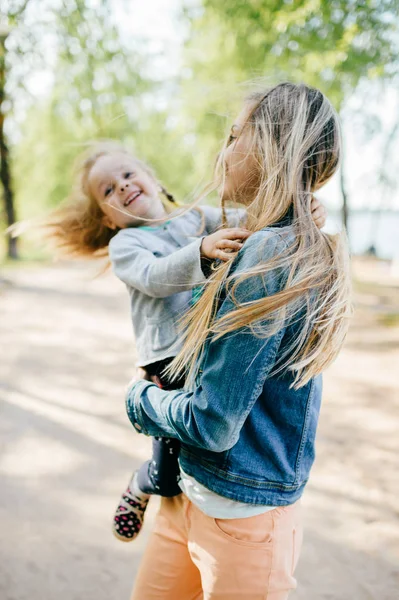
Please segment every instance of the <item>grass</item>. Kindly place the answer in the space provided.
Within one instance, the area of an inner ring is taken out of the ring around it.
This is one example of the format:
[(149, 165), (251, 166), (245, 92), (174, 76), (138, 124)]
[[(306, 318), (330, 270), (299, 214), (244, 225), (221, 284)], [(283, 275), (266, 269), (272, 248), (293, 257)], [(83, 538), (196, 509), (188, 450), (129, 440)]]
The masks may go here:
[(20, 238), (18, 248), (19, 258), (15, 260), (7, 258), (7, 251), (6, 240), (4, 236), (0, 236), (0, 269), (17, 268), (28, 267), (52, 261), (51, 253), (47, 250), (46, 250), (36, 242), (26, 239)]
[(387, 313), (383, 314), (383, 313), (378, 315), (378, 321), (382, 326), (387, 327), (398, 327), (399, 325), (399, 311), (397, 312)]

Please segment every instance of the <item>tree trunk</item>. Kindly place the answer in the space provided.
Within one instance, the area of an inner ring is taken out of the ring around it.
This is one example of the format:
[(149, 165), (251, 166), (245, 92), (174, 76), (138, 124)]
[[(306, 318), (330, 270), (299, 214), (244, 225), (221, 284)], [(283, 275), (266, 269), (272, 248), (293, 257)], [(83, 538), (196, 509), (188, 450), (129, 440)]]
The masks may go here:
[[(11, 176), (9, 164), (9, 152), (5, 137), (4, 126), (5, 117), (4, 112), (5, 82), (5, 42), (6, 36), (0, 36), (0, 179), (2, 183), (6, 221), (8, 227), (15, 223), (16, 218), (11, 180)], [(14, 259), (18, 259), (17, 246), (17, 239), (12, 237), (9, 233), (8, 238), (8, 257)]]
[(346, 189), (345, 175), (344, 174), (343, 165), (341, 165), (340, 174), (340, 187), (342, 198), (342, 221), (346, 231), (349, 239), (349, 214), (348, 195)]

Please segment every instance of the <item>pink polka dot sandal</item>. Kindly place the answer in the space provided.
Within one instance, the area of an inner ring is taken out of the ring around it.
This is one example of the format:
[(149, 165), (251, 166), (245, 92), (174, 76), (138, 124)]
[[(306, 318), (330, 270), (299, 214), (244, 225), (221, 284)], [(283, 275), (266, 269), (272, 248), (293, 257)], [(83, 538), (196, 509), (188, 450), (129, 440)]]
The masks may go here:
[(134, 540), (140, 532), (143, 524), (144, 516), (148, 503), (149, 498), (144, 499), (132, 493), (130, 485), (122, 495), (115, 513), (113, 521), (113, 532), (116, 538), (124, 542), (129, 542)]

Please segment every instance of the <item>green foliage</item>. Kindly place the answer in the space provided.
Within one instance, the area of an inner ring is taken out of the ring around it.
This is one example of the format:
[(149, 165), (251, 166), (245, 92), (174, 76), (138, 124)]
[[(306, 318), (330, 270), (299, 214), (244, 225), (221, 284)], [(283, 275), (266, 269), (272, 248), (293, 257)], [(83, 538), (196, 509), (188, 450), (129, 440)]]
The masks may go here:
[(107, 138), (124, 140), (127, 130), (131, 136), (137, 128), (137, 117), (144, 94), (150, 89), (150, 85), (141, 74), (143, 63), (142, 57), (131, 48), (124, 45), (120, 39), (118, 31), (112, 23), (107, 2), (95, 5), (85, 0), (72, 0), (54, 5), (51, 19), (55, 33), (54, 40), (57, 50), (51, 96), (30, 109), (22, 129), (22, 140), (14, 150), (14, 178), (20, 215), (24, 218), (40, 214), (43, 210), (56, 205), (68, 195), (71, 185), (71, 171), (76, 158), (90, 141)]
[(71, 176), (75, 160), (89, 142), (101, 139), (112, 139), (124, 145), (152, 166), (167, 189), (179, 199), (185, 199), (198, 181), (196, 168), (197, 156), (193, 150), (194, 139), (186, 136), (183, 123), (178, 114), (180, 106), (177, 102), (168, 110), (160, 109), (157, 102), (161, 85), (146, 77), (146, 57), (131, 43), (121, 40), (118, 30), (113, 25), (108, 5), (104, 2), (101, 7), (85, 0), (72, 0), (58, 6), (57, 12), (53, 14), (58, 48), (51, 95), (37, 105), (31, 107), (23, 126), (21, 140), (14, 149), (13, 171), (20, 218), (28, 218), (39, 215), (60, 203), (69, 193), (72, 181)]
[(202, 6), (186, 10), (186, 17), (191, 24), (191, 34), (185, 50), (186, 64), (190, 74), (183, 85), (186, 110), (192, 116), (193, 130), (197, 133), (199, 146), (216, 149), (216, 140), (226, 128), (226, 111), (230, 121), (239, 106), (239, 101), (251, 86), (239, 85), (249, 81), (256, 86), (273, 84), (280, 80), (304, 81), (321, 89), (325, 92), (339, 110), (362, 78), (392, 78), (397, 72), (398, 28), (397, 11), (399, 4), (396, 0), (367, 1), (319, 0), (237, 0), (231, 3), (220, 0), (203, 0)]
[(192, 17), (192, 36), (187, 48), (188, 60), (195, 78), (208, 74), (222, 83), (262, 76), (277, 79), (303, 80), (322, 89), (332, 100), (339, 110), (347, 94), (352, 92), (361, 78), (392, 76), (397, 70), (398, 11), (399, 3), (395, 0), (349, 0), (238, 0), (230, 3), (223, 0), (204, 0), (202, 14)]
[[(195, 157), (190, 140), (185, 142), (183, 133), (176, 128), (168, 128), (167, 122), (170, 116), (160, 111), (144, 113), (135, 122), (125, 114), (116, 120), (102, 121), (101, 130), (93, 119), (86, 119), (84, 115), (74, 113), (71, 106), (66, 106), (71, 112), (66, 120), (62, 111), (58, 110), (59, 104), (52, 98), (40, 107), (32, 107), (24, 126), (22, 140), (16, 147), (14, 153), (14, 177), (19, 213), (23, 219), (36, 216), (57, 205), (68, 196), (71, 188), (73, 167), (76, 160), (89, 142), (100, 138), (113, 139), (122, 144), (153, 167), (160, 180), (177, 199), (184, 200), (198, 182), (195, 169)], [(111, 104), (108, 109), (112, 115), (113, 108)], [(119, 106), (114, 106), (116, 115)]]
[[(191, 124), (190, 131), (197, 136), (197, 146), (209, 154), (216, 154), (218, 147), (218, 140), (231, 125), (245, 95), (254, 89), (260, 89), (284, 80), (303, 81), (320, 89), (327, 94), (339, 112), (362, 80), (392, 79), (398, 75), (398, 43), (399, 37), (398, 0), (236, 0), (230, 3), (223, 0), (204, 0), (196, 7), (191, 3), (184, 13), (191, 27), (185, 50), (187, 76), (183, 84), (183, 97), (187, 123)], [(347, 225), (347, 196), (343, 194), (343, 221)]]
[[(263, 84), (283, 79), (304, 80), (324, 90), (339, 109), (363, 78), (391, 78), (397, 74), (397, 0), (328, 1), (316, 0), (203, 0), (201, 5), (186, 9), (185, 17), (190, 26), (190, 37), (185, 46), (181, 81), (155, 81), (149, 76), (147, 57), (134, 41), (123, 39), (112, 19), (112, 2), (108, 0), (41, 0), (30, 0), (27, 7), (22, 0), (8, 0), (8, 8), (15, 25), (8, 46), (8, 83), (9, 117), (21, 101), (30, 106), (20, 132), (20, 138), (13, 148), (13, 175), (20, 218), (37, 216), (66, 197), (70, 189), (72, 164), (87, 142), (98, 138), (111, 138), (121, 142), (153, 166), (163, 184), (179, 199), (186, 199), (199, 183), (209, 179), (213, 161), (222, 139), (234, 118), (246, 89), (241, 83), (250, 80)], [(34, 104), (23, 84), (30, 72), (40, 71), (44, 65), (52, 70), (51, 92)], [(44, 40), (51, 39), (52, 57), (47, 61)]]

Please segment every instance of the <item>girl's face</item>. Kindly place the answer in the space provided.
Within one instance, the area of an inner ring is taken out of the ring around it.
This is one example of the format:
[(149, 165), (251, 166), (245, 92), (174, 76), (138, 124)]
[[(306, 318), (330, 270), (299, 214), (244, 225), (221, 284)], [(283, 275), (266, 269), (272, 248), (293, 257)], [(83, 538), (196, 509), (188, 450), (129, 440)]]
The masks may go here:
[(150, 224), (152, 219), (161, 219), (167, 215), (159, 195), (159, 185), (149, 174), (144, 171), (133, 157), (123, 153), (116, 152), (112, 154), (100, 156), (90, 170), (88, 177), (88, 184), (90, 193), (96, 200), (104, 214), (104, 224), (112, 229)]
[(259, 166), (252, 145), (251, 133), (250, 126), (246, 125), (250, 110), (250, 106), (245, 106), (232, 126), (227, 148), (225, 149), (223, 158), (225, 167), (225, 182), (221, 195), (223, 200), (231, 200), (246, 205), (250, 204), (254, 198), (257, 192), (259, 184)]

